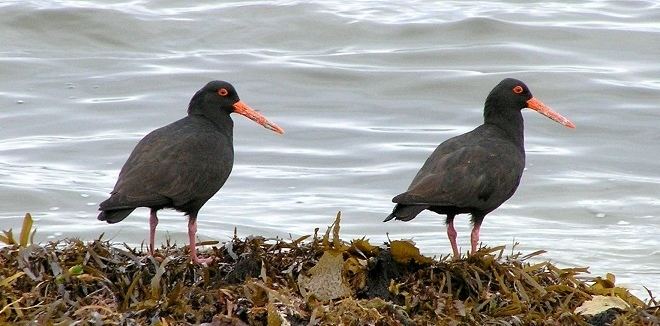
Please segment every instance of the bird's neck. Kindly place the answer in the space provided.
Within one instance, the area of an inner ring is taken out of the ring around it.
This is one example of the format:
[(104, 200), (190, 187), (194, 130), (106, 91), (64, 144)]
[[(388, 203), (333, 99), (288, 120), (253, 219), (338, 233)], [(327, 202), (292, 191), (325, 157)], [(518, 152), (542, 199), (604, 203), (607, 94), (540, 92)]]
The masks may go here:
[(211, 123), (214, 128), (231, 139), (233, 138), (233, 121), (230, 116), (230, 115), (225, 113), (220, 110), (214, 110), (210, 111), (203, 112), (197, 111), (189, 111), (189, 116), (196, 118), (202, 119)]
[(522, 113), (518, 110), (503, 110), (496, 108), (489, 108), (487, 105), (484, 111), (484, 123), (486, 124), (493, 125), (502, 130), (507, 137), (511, 140), (520, 148), (524, 150), (524, 123)]

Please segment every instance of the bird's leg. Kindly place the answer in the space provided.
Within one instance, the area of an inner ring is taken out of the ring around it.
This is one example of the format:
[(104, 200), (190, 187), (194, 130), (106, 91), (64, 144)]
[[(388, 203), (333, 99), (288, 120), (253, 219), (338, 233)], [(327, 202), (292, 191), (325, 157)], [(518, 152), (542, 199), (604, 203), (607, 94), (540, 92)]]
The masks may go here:
[(197, 213), (191, 213), (189, 217), (188, 225), (189, 245), (190, 254), (192, 262), (196, 264), (207, 264), (214, 259), (211, 257), (203, 259), (197, 257), (196, 250), (196, 242), (197, 222), (196, 224), (197, 217)]
[(152, 208), (150, 211), (150, 218), (149, 225), (150, 223), (149, 248), (149, 254), (153, 256), (155, 248), (155, 234), (156, 228), (158, 224), (157, 210)]
[(453, 252), (454, 259), (456, 259), (460, 258), (460, 254), (458, 248), (456, 240), (457, 236), (457, 232), (454, 227), (453, 223), (454, 217), (456, 215), (447, 215), (446, 224), (447, 222), (447, 233)]
[(472, 231), (471, 232), (471, 254), (473, 254), (477, 251), (477, 247), (479, 242), (479, 234), (480, 230), (481, 222), (476, 222), (473, 227)]

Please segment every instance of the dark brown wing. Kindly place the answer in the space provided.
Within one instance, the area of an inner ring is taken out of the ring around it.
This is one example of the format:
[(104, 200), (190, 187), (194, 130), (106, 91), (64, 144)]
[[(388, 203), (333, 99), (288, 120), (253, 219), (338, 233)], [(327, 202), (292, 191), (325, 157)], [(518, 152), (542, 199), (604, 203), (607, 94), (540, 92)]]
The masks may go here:
[(524, 166), (524, 153), (510, 142), (502, 139), (496, 134), (491, 134), (484, 130), (475, 133), (478, 129), (470, 133), (453, 138), (440, 145), (427, 160), (414, 179), (406, 192), (394, 197), (393, 202), (408, 205), (450, 206), (488, 211), (495, 209), (513, 194), (517, 188)]
[(210, 127), (196, 122), (187, 117), (172, 124), (153, 131), (142, 139), (135, 148), (121, 170), (117, 183), (114, 188), (111, 198), (101, 204), (101, 210), (135, 207), (172, 206), (180, 206), (192, 201), (202, 201), (202, 204), (217, 192), (229, 176), (233, 165), (233, 148), (230, 140)]

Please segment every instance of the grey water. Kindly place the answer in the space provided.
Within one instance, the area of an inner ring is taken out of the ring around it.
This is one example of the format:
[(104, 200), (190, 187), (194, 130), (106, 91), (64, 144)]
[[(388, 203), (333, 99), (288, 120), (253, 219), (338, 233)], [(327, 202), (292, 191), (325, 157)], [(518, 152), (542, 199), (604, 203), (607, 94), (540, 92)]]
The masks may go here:
[[(543, 257), (566, 267), (588, 266), (595, 277), (610, 271), (618, 276), (617, 282), (645, 297), (643, 286), (660, 293), (660, 48), (660, 4), (656, 1), (355, 1), (115, 1), (0, 1), (0, 229), (19, 229), (25, 212), (31, 212), (36, 220), (38, 242), (74, 236), (90, 241), (103, 233), (112, 240), (138, 245), (148, 237), (147, 209), (140, 209), (120, 224), (108, 225), (96, 220), (98, 203), (106, 198), (133, 146), (148, 132), (184, 116), (190, 96), (211, 79), (231, 81), (244, 101), (287, 130), (285, 136), (277, 135), (240, 116), (235, 116), (235, 167), (230, 179), (200, 212), (198, 236), (203, 240), (228, 241), (236, 228), (240, 237), (252, 234), (286, 237), (308, 234), (331, 223), (337, 211), (343, 211), (342, 237), (367, 237), (377, 244), (388, 239), (411, 238), (430, 256), (450, 253), (443, 218), (427, 211), (413, 221), (380, 223), (392, 208), (391, 198), (404, 190), (428, 155), (441, 142), (481, 124), (483, 102), (490, 89), (506, 76), (524, 80), (536, 97), (574, 122), (578, 128), (570, 130), (530, 110), (525, 110), (527, 166), (520, 188), (511, 199), (484, 219), (481, 241), (490, 246), (503, 245), (527, 253), (540, 249), (549, 250)], [(157, 239), (186, 243), (186, 218), (174, 211), (162, 211)], [(462, 251), (469, 247), (469, 217), (455, 219)]]

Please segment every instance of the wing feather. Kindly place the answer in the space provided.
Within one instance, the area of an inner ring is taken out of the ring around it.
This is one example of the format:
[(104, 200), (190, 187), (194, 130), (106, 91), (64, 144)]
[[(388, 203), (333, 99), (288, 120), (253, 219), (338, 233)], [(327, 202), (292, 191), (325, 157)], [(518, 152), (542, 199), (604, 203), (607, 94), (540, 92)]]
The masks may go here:
[(451, 139), (440, 145), (427, 160), (414, 179), (406, 192), (394, 197), (393, 202), (401, 204), (418, 205), (466, 207), (485, 210), (491, 210), (497, 207), (512, 195), (519, 183), (524, 165), (524, 154), (511, 143), (492, 141), (488, 138), (480, 138), (473, 142), (470, 133)]

